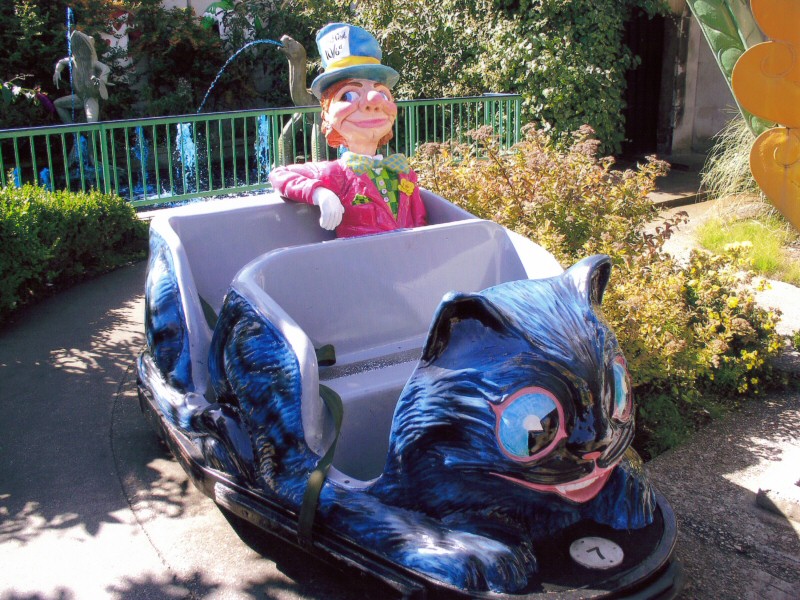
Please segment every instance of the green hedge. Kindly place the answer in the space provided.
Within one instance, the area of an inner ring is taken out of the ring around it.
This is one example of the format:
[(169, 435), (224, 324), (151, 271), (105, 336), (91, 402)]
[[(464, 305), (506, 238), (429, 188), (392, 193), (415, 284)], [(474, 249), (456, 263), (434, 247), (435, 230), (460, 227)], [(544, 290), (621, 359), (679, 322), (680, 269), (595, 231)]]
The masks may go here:
[(0, 188), (0, 323), (15, 309), (90, 276), (102, 273), (144, 256), (147, 248), (147, 224), (138, 219), (133, 208), (118, 196), (105, 195), (98, 192), (74, 193), (63, 191), (50, 192), (43, 188), (27, 185), (21, 188)]

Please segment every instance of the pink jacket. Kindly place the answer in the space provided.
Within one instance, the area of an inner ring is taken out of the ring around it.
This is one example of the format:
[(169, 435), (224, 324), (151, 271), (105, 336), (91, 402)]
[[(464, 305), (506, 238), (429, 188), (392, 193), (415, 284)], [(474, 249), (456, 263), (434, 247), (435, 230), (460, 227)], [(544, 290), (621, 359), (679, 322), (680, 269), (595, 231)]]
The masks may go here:
[[(340, 160), (299, 164), (278, 167), (270, 173), (269, 178), (275, 190), (289, 200), (313, 204), (312, 195), (315, 189), (322, 186), (334, 192), (340, 199), (345, 209), (341, 223), (336, 230), (337, 237), (352, 237), (426, 225), (426, 212), (420, 196), (416, 173), (412, 170), (407, 174), (399, 174), (401, 187), (406, 187), (405, 180), (410, 181), (414, 186), (411, 194), (398, 191), (398, 213), (397, 220), (368, 175), (357, 175)], [(357, 194), (369, 198), (370, 202), (352, 205)]]

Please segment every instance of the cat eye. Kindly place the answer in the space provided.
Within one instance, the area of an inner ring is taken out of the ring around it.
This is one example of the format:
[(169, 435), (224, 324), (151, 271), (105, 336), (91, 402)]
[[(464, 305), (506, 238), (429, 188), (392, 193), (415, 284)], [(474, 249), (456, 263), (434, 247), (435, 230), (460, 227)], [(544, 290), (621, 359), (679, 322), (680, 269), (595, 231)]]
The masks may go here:
[(611, 414), (612, 418), (620, 422), (625, 423), (629, 421), (631, 417), (633, 404), (632, 399), (632, 387), (629, 373), (624, 358), (618, 356), (613, 362), (612, 367), (614, 378), (613, 403), (611, 409)]
[(531, 462), (539, 459), (548, 454), (560, 440), (566, 438), (563, 409), (553, 394), (543, 388), (537, 387), (526, 387), (511, 395), (500, 404), (491, 406), (496, 416), (496, 436), (500, 447), (504, 454), (513, 460), (520, 462)]

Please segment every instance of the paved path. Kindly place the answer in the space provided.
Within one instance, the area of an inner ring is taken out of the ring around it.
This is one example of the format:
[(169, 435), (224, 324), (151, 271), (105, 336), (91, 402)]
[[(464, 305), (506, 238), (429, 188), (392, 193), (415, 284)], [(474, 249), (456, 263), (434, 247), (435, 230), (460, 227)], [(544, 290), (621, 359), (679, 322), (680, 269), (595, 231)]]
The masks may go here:
[[(279, 541), (231, 525), (213, 503), (196, 491), (147, 425), (138, 410), (133, 362), (143, 343), (143, 262), (71, 289), (32, 308), (0, 333), (0, 600), (186, 598), (345, 599), (386, 597), (373, 584), (339, 574)], [(719, 424), (684, 448), (661, 456), (650, 465), (660, 488), (674, 504), (681, 528), (677, 552), (685, 560), (691, 581), (685, 598), (762, 598), (780, 600), (800, 598), (800, 526), (754, 507), (754, 487), (771, 466), (799, 450), (800, 396), (782, 393)]]
[(144, 262), (74, 288), (31, 309), (0, 333), (0, 594), (1, 600), (137, 598), (370, 598), (359, 582), (352, 582), (276, 540), (255, 537), (245, 528), (242, 539), (212, 502), (196, 490), (147, 425), (138, 408), (135, 386), (134, 359), (144, 342), (142, 333)]

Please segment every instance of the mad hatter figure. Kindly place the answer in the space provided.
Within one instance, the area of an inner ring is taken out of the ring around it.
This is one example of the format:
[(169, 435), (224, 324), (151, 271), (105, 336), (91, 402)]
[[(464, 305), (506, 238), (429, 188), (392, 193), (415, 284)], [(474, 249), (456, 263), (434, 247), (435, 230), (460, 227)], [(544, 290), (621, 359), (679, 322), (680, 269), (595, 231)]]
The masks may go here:
[(426, 221), (425, 209), (421, 200), (416, 175), (409, 167), (405, 156), (397, 154), (386, 157), (377, 154), (377, 150), (392, 138), (397, 111), (391, 92), (400, 76), (395, 70), (380, 63), (382, 52), (375, 38), (362, 28), (344, 23), (331, 23), (318, 32), (316, 40), (325, 71), (312, 82), (311, 91), (322, 103), (322, 130), (329, 145), (335, 148), (343, 146), (348, 150), (338, 160), (291, 165), (277, 168), (269, 175), (274, 188), (287, 199), (318, 205), (321, 211), (320, 224), (323, 228), (336, 231), (338, 237), (350, 237), (424, 225)]

